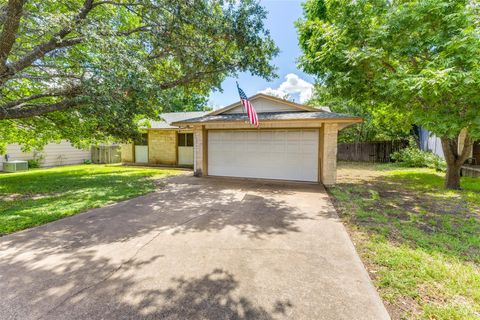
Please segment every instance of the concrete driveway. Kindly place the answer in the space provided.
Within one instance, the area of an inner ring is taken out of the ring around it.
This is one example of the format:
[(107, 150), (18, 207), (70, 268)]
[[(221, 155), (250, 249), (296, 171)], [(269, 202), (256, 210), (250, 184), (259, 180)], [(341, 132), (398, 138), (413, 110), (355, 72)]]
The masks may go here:
[(273, 183), (179, 176), (169, 180), (165, 187), (154, 193), (107, 207), (93, 210), (40, 227), (0, 238), (0, 319), (374, 319), (389, 319), (388, 315), (331, 204), (323, 188), (317, 185)]

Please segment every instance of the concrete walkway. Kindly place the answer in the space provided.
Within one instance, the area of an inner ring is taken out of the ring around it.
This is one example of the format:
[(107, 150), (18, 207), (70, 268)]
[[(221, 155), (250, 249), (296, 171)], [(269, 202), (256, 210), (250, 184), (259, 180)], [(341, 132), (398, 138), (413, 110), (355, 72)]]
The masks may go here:
[(331, 204), (323, 188), (317, 185), (273, 183), (179, 176), (169, 180), (166, 186), (154, 193), (107, 207), (93, 210), (40, 227), (0, 238), (0, 319), (389, 319), (388, 315)]

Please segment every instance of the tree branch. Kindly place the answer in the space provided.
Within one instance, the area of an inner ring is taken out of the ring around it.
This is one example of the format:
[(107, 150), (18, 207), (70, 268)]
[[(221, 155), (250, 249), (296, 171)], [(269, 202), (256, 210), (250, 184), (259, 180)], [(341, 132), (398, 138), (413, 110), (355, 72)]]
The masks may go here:
[(108, 4), (118, 6), (133, 6), (142, 5), (142, 3), (136, 2), (129, 2), (121, 3), (123, 2), (104, 0), (106, 1), (99, 1), (94, 4), (94, 6), (98, 6)]
[(385, 67), (389, 69), (391, 72), (396, 73), (396, 68), (388, 62), (383, 60), (382, 63)]
[(76, 38), (66, 39), (58, 43), (56, 48), (68, 47), (71, 46), (81, 43), (84, 39), (83, 37), (78, 37)]
[(163, 83), (159, 85), (159, 89), (165, 90), (170, 89), (177, 86), (182, 85), (188, 84), (195, 80), (196, 80), (210, 74), (215, 74), (221, 72), (226, 71), (226, 68), (221, 68), (216, 70), (208, 71), (201, 71), (194, 73), (190, 73), (183, 76), (175, 80), (168, 82)]
[(474, 142), (471, 138), (467, 133), (465, 137), (462, 150), (458, 150), (459, 141), (458, 137), (454, 139), (443, 137), (441, 139), (442, 144), (442, 148), (444, 152), (445, 160), (450, 164), (457, 166), (463, 165), (466, 160), (469, 156)]
[(46, 93), (43, 93), (32, 95), (31, 96), (19, 99), (5, 103), (2, 105), (0, 105), (0, 110), (3, 110), (4, 112), (8, 112), (7, 109), (9, 109), (13, 108), (30, 101), (47, 97), (71, 96), (75, 91), (73, 90), (68, 90), (64, 91)]
[[(24, 56), (15, 62), (10, 64), (7, 64), (5, 69), (7, 69), (0, 73), (0, 85), (3, 85), (13, 74), (26, 68), (32, 64), (35, 60), (39, 59), (52, 50), (74, 44), (81, 40), (72, 39), (68, 40), (63, 40), (68, 34), (72, 32), (77, 25), (83, 20), (84, 20), (93, 7), (94, 0), (86, 0), (79, 13), (75, 17), (70, 25), (65, 27), (61, 30), (53, 35), (50, 40), (38, 45)], [(19, 0), (10, 0), (14, 2)]]
[(23, 104), (11, 109), (3, 110), (0, 106), (0, 120), (13, 119), (18, 119), (27, 118), (35, 116), (41, 116), (41, 115), (56, 111), (62, 111), (80, 106), (86, 102), (82, 99), (78, 99), (74, 98), (72, 99), (68, 99), (53, 103), (35, 104)]
[(463, 148), (459, 156), (459, 160), (463, 166), (464, 163), (469, 157), (473, 147), (474, 141), (473, 141), (467, 131), (464, 141), (463, 146)]
[(22, 18), (23, 6), (26, 0), (9, 0), (6, 11), (6, 15), (5, 19), (3, 23), (3, 28), (2, 32), (0, 36), (0, 73), (3, 73), (6, 66), (6, 62), (13, 46), (15, 42), (16, 37), (20, 24), (21, 16)]

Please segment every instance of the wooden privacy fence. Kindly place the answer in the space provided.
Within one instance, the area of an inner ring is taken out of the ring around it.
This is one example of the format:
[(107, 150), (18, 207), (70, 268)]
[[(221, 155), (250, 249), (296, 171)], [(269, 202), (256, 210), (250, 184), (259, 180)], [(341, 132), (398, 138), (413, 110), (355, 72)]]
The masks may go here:
[(391, 162), (391, 154), (408, 146), (408, 141), (402, 140), (395, 140), (393, 141), (381, 141), (369, 142), (347, 143), (338, 143), (337, 160), (352, 161), (379, 162)]
[(91, 159), (92, 163), (102, 164), (117, 163), (121, 162), (121, 155), (120, 146), (92, 146), (91, 149)]

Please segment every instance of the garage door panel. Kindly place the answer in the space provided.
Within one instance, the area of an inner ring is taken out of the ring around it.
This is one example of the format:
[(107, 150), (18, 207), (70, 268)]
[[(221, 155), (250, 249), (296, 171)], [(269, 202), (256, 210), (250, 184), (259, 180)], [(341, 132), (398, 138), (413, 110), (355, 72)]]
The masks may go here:
[(318, 130), (307, 129), (309, 130), (234, 130), (210, 130), (208, 136), (208, 169), (209, 175), (255, 178), (278, 179), (306, 181), (318, 181)]
[(294, 154), (298, 154), (301, 153), (302, 150), (301, 141), (294, 141), (296, 142), (289, 141), (286, 145), (285, 152), (290, 155)]

